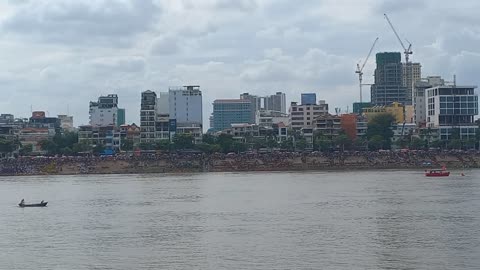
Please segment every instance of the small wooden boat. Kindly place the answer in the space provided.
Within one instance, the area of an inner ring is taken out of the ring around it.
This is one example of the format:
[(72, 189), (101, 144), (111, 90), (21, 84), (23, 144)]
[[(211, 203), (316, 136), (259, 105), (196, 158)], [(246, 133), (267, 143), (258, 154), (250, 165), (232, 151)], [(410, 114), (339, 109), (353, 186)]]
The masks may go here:
[(26, 204), (22, 202), (23, 203), (19, 203), (19, 207), (43, 207), (47, 206), (47, 203), (49, 202), (45, 202), (41, 201), (43, 202), (36, 204)]

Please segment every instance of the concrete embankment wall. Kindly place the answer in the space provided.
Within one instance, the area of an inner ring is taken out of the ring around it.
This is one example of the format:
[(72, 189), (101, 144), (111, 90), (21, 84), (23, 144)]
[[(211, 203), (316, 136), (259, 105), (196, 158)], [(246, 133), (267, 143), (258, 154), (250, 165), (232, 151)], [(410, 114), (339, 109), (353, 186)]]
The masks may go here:
[(81, 163), (67, 164), (57, 166), (57, 170), (48, 172), (50, 174), (106, 174), (113, 173), (117, 174), (132, 173), (164, 173), (187, 172), (223, 172), (246, 171), (297, 171), (304, 170), (369, 169), (417, 169), (438, 168), (444, 165), (451, 169), (460, 168), (479, 168), (480, 160), (480, 156), (437, 155), (431, 158), (420, 158), (416, 159), (412, 158), (384, 157), (366, 157), (358, 156), (336, 157), (300, 157), (271, 160), (267, 158), (256, 158), (242, 159), (230, 158), (210, 160), (196, 159), (198, 160), (178, 159), (174, 161), (164, 160), (127, 161), (121, 160), (103, 160), (86, 165)]

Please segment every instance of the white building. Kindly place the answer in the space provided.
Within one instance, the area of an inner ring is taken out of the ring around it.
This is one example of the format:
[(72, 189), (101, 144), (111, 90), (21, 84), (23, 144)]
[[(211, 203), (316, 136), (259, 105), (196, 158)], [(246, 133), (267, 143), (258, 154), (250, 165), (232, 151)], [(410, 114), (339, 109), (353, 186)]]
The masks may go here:
[(449, 140), (455, 129), (458, 129), (462, 139), (474, 138), (477, 127), (478, 128), (474, 122), (474, 118), (478, 113), (478, 96), (475, 92), (476, 86), (456, 86), (449, 85), (445, 86), (439, 86), (426, 89), (426, 99), (425, 104), (427, 108), (427, 120), (426, 124), (427, 128), (439, 129), (440, 139), (443, 140)]
[(182, 87), (171, 87), (169, 90), (169, 109), (170, 119), (176, 119), (177, 125), (181, 124), (190, 123), (200, 124), (203, 128), (202, 100), (202, 93), (200, 90), (200, 86), (184, 86)]
[(73, 120), (73, 116), (62, 115), (58, 115), (58, 119), (60, 120), (60, 124), (61, 128), (65, 131), (69, 131), (70, 132), (74, 130)]
[(255, 123), (260, 126), (270, 127), (275, 124), (278, 124), (282, 122), (284, 123), (288, 123), (289, 121), (289, 115), (278, 111), (266, 110), (260, 110), (256, 112), (256, 114)]
[(299, 130), (303, 128), (313, 128), (313, 121), (317, 116), (324, 115), (328, 115), (328, 104), (324, 100), (320, 100), (318, 104), (298, 105), (297, 102), (292, 102), (289, 110), (290, 116), (289, 122), (291, 127), (295, 129)]
[(415, 83), (421, 79), (421, 64), (419, 63), (409, 63), (407, 64), (403, 63), (402, 66), (402, 83), (405, 88), (406, 86), (407, 92), (407, 96), (408, 104), (403, 104), (406, 105), (412, 105), (412, 101), (414, 88)]
[(420, 80), (415, 83), (415, 87), (413, 95), (414, 118), (414, 122), (417, 126), (422, 127), (426, 126), (427, 115), (426, 114), (427, 112), (425, 100), (425, 90), (432, 87), (441, 86), (445, 85), (445, 81), (439, 76), (431, 76)]
[(112, 126), (110, 125), (116, 126), (118, 118), (118, 98), (116, 94), (110, 94), (106, 96), (100, 96), (97, 102), (90, 102), (89, 110), (90, 118), (90, 125), (94, 127), (97, 126)]

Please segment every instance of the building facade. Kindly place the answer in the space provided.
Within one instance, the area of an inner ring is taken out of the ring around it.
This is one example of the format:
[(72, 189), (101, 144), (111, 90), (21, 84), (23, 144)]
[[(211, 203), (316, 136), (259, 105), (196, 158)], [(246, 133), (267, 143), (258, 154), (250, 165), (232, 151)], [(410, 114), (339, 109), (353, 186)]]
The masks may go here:
[(67, 131), (71, 132), (74, 131), (73, 116), (63, 115), (58, 115), (58, 119), (60, 120), (60, 126), (63, 131)]
[(478, 115), (478, 96), (475, 92), (476, 86), (462, 86), (449, 85), (445, 86), (440, 86), (429, 88), (425, 90), (426, 96), (427, 117), (426, 124), (427, 128), (439, 129), (440, 140), (449, 140), (457, 129), (461, 139), (474, 138), (477, 127), (474, 121), (474, 117)]
[(408, 62), (410, 63), (403, 63), (402, 66), (403, 82), (403, 86), (406, 87), (407, 95), (410, 99), (410, 102), (404, 105), (412, 105), (413, 101), (413, 99), (412, 101), (415, 85), (415, 83), (420, 80), (421, 80), (421, 64), (419, 63), (414, 63)]
[(253, 109), (251, 101), (247, 99), (218, 99), (213, 102), (213, 131), (221, 131), (225, 129), (230, 128), (232, 124), (247, 123), (251, 123), (252, 117), (252, 111)]
[[(96, 102), (91, 101), (89, 107), (90, 122), (88, 123), (92, 126), (118, 126), (119, 123), (122, 122), (122, 119), (119, 119), (118, 96), (115, 94), (110, 94), (106, 96), (100, 96)], [(123, 112), (123, 118), (124, 118), (124, 110)], [(123, 119), (123, 123), (125, 120)]]
[(178, 124), (184, 124), (191, 123), (198, 124), (203, 126), (202, 99), (202, 93), (199, 86), (185, 86), (181, 87), (169, 87), (169, 115), (170, 119), (175, 119)]
[(314, 119), (319, 116), (328, 114), (328, 104), (324, 100), (320, 100), (318, 104), (312, 104), (306, 105), (302, 104), (300, 105), (295, 102), (292, 102), (289, 110), (290, 116), (289, 122), (292, 129), (299, 130), (303, 128), (312, 128)]
[(397, 102), (395, 102), (387, 106), (375, 106), (368, 108), (364, 108), (363, 111), (363, 115), (369, 119), (369, 120), (380, 114), (388, 113), (394, 116), (396, 123), (404, 123), (405, 121), (405, 107), (401, 104)]
[(403, 84), (403, 66), (401, 62), (401, 54), (396, 52), (376, 53), (376, 64), (374, 84), (371, 87), (371, 104), (378, 106), (384, 106), (396, 102), (406, 105), (411, 104), (411, 95), (408, 95), (406, 87)]
[(155, 141), (156, 135), (155, 137), (156, 129), (156, 113), (157, 97), (156, 93), (150, 90), (148, 90), (141, 93), (141, 98), (140, 121), (140, 143), (151, 143)]
[(427, 111), (426, 107), (425, 94), (426, 89), (438, 86), (445, 86), (445, 81), (439, 76), (430, 76), (426, 78), (416, 81), (414, 90), (413, 95), (414, 119), (414, 123), (416, 123), (418, 127), (426, 127), (427, 114), (426, 116)]
[(286, 97), (285, 93), (280, 92), (276, 92), (274, 95), (266, 96), (265, 99), (264, 103), (265, 105), (264, 109), (267, 110), (279, 112), (284, 114), (287, 112), (286, 103)]

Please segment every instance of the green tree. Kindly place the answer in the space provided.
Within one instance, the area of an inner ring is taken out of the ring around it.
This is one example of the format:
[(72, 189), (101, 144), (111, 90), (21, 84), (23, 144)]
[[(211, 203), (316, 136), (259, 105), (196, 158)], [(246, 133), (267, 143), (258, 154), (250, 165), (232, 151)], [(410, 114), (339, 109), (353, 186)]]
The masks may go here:
[(351, 148), (353, 142), (352, 141), (346, 134), (340, 134), (335, 138), (334, 143), (335, 145), (339, 146), (342, 151), (346, 149), (348, 149), (347, 150)]
[(368, 123), (367, 130), (367, 137), (370, 144), (371, 138), (377, 137), (375, 140), (377, 143), (379, 140), (377, 136), (381, 137), (383, 144), (382, 148), (387, 149), (391, 149), (391, 139), (393, 136), (393, 132), (391, 128), (392, 125), (395, 121), (395, 117), (391, 114), (387, 113), (383, 113), (377, 115), (371, 119)]
[(409, 146), (409, 142), (408, 139), (404, 138), (401, 138), (395, 141), (395, 145), (400, 148), (407, 148), (405, 147)]
[(237, 153), (243, 152), (247, 150), (247, 146), (246, 144), (242, 142), (234, 141), (232, 145), (232, 150)]
[(313, 140), (314, 145), (314, 149), (316, 149), (322, 151), (327, 151), (331, 149), (332, 147), (332, 141), (323, 134), (321, 133), (315, 132), (314, 137), (314, 142)]
[(102, 144), (98, 144), (92, 149), (93, 151), (94, 152), (92, 153), (99, 154), (105, 151), (105, 146)]
[(154, 149), (158, 150), (167, 151), (171, 150), (173, 148), (173, 144), (168, 140), (167, 139), (163, 139), (155, 142)]
[(225, 153), (231, 152), (233, 147), (232, 147), (234, 140), (233, 141), (233, 136), (228, 134), (221, 134), (217, 137), (216, 142), (220, 147), (222, 152)]
[(33, 152), (33, 145), (31, 144), (25, 144), (27, 145), (22, 145), (22, 147), (20, 149), (20, 155), (24, 156), (28, 155)]
[(202, 142), (208, 144), (212, 145), (216, 143), (215, 137), (213, 135), (209, 134), (204, 134), (202, 137)]
[(409, 148), (415, 150), (419, 150), (424, 148), (425, 146), (425, 141), (420, 138), (416, 137), (413, 137), (410, 142), (409, 144)]
[(280, 146), (281, 149), (289, 151), (293, 151), (294, 149), (293, 140), (292, 138), (288, 138), (288, 139), (281, 142), (279, 146)]
[(134, 141), (131, 139), (124, 139), (126, 140), (122, 140), (121, 145), (121, 150), (126, 151), (132, 151), (134, 147)]
[(139, 144), (139, 148), (142, 150), (154, 150), (156, 145), (154, 143), (146, 142), (142, 142)]
[(176, 149), (193, 149), (194, 145), (194, 139), (192, 135), (188, 134), (176, 134), (173, 139), (173, 143)]
[(40, 147), (41, 145), (42, 150), (47, 151), (45, 152), (49, 155), (54, 155), (59, 153), (59, 149), (58, 145), (52, 140), (50, 139), (46, 139), (39, 142)]
[(463, 144), (462, 140), (458, 139), (450, 139), (450, 141), (448, 143), (448, 148), (451, 149), (461, 149), (463, 145)]
[(385, 142), (382, 136), (380, 135), (375, 135), (369, 139), (368, 144), (370, 150), (377, 150), (382, 149), (385, 143)]
[(307, 145), (307, 142), (305, 138), (302, 138), (296, 141), (295, 149), (296, 148), (298, 150), (302, 150), (302, 151), (306, 149)]
[(15, 146), (13, 140), (9, 140), (3, 137), (1, 137), (0, 140), (0, 152), (3, 153), (10, 153), (14, 151), (15, 151)]

